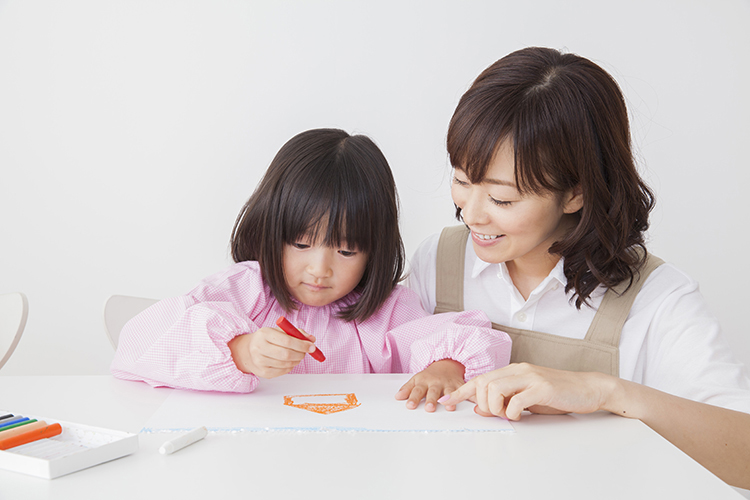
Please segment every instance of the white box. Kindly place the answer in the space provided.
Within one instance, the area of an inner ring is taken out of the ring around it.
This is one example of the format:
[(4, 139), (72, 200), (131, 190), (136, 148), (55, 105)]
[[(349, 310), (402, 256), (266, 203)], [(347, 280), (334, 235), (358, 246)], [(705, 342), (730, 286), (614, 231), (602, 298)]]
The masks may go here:
[(0, 449), (0, 469), (7, 470), (44, 478), (51, 479), (122, 457), (134, 453), (139, 448), (138, 435), (129, 433), (40, 417), (29, 417), (45, 421), (49, 424), (58, 423), (62, 425), (62, 433), (56, 436), (40, 440), (3, 451)]

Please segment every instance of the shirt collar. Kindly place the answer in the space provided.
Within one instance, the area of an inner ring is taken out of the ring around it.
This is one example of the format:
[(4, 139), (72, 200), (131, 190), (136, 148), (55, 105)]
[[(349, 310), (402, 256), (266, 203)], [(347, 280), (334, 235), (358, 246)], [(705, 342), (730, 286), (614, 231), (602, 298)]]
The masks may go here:
[[(476, 256), (470, 241), (467, 247), (467, 251), (471, 256), (473, 262), (471, 275), (472, 279), (475, 279), (488, 268), (492, 267), (492, 269), (499, 277), (508, 283), (513, 284), (505, 263), (494, 264), (483, 261)], [(540, 289), (546, 288), (549, 282), (555, 280), (564, 286), (568, 283), (564, 273), (564, 259), (560, 258), (556, 265), (545, 279), (540, 285)]]

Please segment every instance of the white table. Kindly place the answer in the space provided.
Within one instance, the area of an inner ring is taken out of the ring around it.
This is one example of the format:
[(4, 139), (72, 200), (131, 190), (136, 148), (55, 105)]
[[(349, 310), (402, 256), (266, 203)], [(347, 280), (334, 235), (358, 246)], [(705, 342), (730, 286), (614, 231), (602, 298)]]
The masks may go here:
[[(254, 498), (458, 498), (651, 499), (738, 499), (742, 496), (640, 422), (602, 413), (589, 415), (527, 416), (513, 424), (517, 433), (469, 432), (441, 433), (410, 432), (346, 433), (211, 433), (206, 439), (172, 455), (160, 455), (157, 450), (170, 434), (141, 434), (138, 453), (52, 480), (48, 480), (0, 470), (0, 499), (39, 499)], [(153, 389), (143, 383), (121, 381), (108, 376), (0, 376), (0, 407), (56, 419), (137, 433), (170, 393), (171, 389)]]

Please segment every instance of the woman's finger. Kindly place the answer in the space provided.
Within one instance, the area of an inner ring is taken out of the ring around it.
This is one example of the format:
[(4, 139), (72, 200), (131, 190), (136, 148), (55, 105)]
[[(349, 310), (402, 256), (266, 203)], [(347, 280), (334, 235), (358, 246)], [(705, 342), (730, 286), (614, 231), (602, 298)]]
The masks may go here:
[(464, 384), (449, 394), (444, 395), (437, 401), (443, 405), (455, 407), (459, 403), (475, 396), (476, 388), (476, 378)]

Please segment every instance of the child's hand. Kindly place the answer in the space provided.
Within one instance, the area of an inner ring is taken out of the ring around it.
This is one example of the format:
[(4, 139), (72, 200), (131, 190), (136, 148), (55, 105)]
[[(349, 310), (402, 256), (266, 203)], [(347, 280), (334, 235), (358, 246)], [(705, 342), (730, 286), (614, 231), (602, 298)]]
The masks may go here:
[(290, 336), (279, 329), (268, 327), (264, 327), (252, 333), (238, 336), (231, 340), (228, 345), (237, 368), (246, 373), (251, 373), (263, 378), (273, 378), (290, 372), (296, 365), (300, 363), (306, 354), (315, 350), (314, 342), (316, 338), (300, 330), (311, 341), (303, 341)]
[[(465, 368), (461, 363), (448, 359), (444, 359), (433, 363), (422, 371), (414, 375), (396, 394), (396, 400), (403, 400), (409, 398), (405, 406), (409, 409), (416, 409), (423, 398), (425, 401), (425, 411), (434, 412), (437, 406), (437, 400), (445, 394), (449, 394), (464, 384), (464, 376)], [(455, 405), (445, 405), (448, 411), (455, 411)]]

